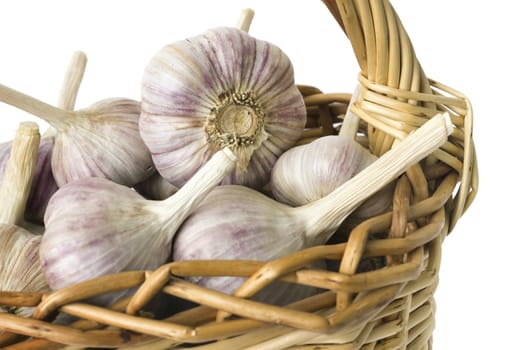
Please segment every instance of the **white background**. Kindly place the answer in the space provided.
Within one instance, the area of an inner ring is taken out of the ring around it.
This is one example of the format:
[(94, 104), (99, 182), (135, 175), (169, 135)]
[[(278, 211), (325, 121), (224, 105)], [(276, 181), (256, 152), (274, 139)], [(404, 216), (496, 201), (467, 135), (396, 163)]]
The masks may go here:
[[(437, 325), (434, 335), (434, 348), (439, 350), (460, 349), (509, 349), (520, 348), (524, 290), (522, 284), (524, 229), (519, 220), (523, 213), (524, 193), (521, 174), (517, 167), (522, 159), (524, 118), (523, 112), (524, 42), (519, 34), (525, 32), (518, 1), (391, 0), (412, 40), (425, 74), (466, 94), (474, 105), (475, 137), (480, 173), (480, 192), (474, 203), (445, 242), (437, 298)], [(142, 72), (150, 57), (165, 44), (198, 34), (210, 27), (235, 24), (241, 8), (252, 7), (256, 14), (250, 31), (252, 35), (278, 44), (291, 58), (295, 68), (297, 83), (314, 85), (326, 92), (352, 92), (356, 82), (358, 67), (349, 42), (322, 3), (316, 0), (296, 1), (168, 1), (3, 1), (0, 5), (0, 82), (50, 103), (56, 102), (65, 69), (73, 51), (81, 50), (87, 53), (89, 61), (76, 106), (85, 107), (99, 99), (122, 96), (139, 99)], [(0, 104), (0, 142), (11, 139), (19, 121), (36, 119)], [(43, 131), (46, 124), (39, 121)]]

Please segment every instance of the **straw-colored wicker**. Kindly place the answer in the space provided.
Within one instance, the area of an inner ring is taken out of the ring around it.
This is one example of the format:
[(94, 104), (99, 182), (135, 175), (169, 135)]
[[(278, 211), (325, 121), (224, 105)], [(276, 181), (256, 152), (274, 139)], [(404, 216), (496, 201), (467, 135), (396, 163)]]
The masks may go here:
[[(349, 38), (361, 70), (357, 78), (361, 95), (350, 105), (351, 94), (329, 94), (308, 86), (300, 86), (308, 111), (308, 124), (301, 142), (337, 133), (343, 117), (347, 116), (343, 126), (379, 156), (435, 114), (444, 111), (449, 113), (455, 128), (447, 143), (398, 179), (391, 211), (360, 223), (328, 245), (314, 247), (267, 263), (252, 261), (181, 261), (165, 265), (154, 271), (125, 272), (95, 279), (48, 294), (0, 292), (0, 304), (16, 306), (37, 306), (33, 318), (22, 318), (8, 313), (0, 314), (0, 348), (5, 349), (70, 349), (93, 348), (146, 349), (300, 349), (431, 349), (434, 324), (435, 303), (433, 297), (438, 281), (442, 242), (474, 199), (478, 184), (476, 158), (472, 136), (472, 110), (468, 99), (457, 91), (426, 77), (399, 18), (388, 0), (323, 0)], [(254, 292), (276, 279), (323, 288), (322, 293), (282, 308), (243, 298), (251, 293), (229, 296), (191, 284), (183, 277), (203, 275), (226, 276), (251, 276), (244, 289)], [(160, 320), (140, 311), (155, 295), (169, 294), (196, 304), (183, 311), (173, 313)], [(113, 290), (139, 286), (135, 295), (107, 308), (89, 305), (83, 299)], [(58, 324), (51, 321), (58, 311), (76, 316), (78, 320), (70, 324)], [(312, 270), (303, 267), (318, 259), (328, 259), (333, 270)], [(363, 269), (358, 268), (372, 257), (385, 263)]]

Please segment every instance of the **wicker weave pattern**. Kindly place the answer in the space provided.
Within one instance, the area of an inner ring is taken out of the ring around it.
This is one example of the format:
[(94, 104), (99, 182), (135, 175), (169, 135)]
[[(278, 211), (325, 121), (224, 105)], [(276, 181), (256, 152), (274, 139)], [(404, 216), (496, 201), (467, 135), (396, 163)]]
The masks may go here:
[[(456, 128), (446, 144), (429, 158), (409, 170), (397, 180), (392, 211), (360, 223), (344, 234), (344, 239), (325, 246), (313, 247), (267, 263), (252, 261), (184, 261), (167, 264), (154, 271), (125, 272), (92, 280), (60, 290), (48, 295), (0, 292), (0, 304), (36, 307), (33, 320), (6, 314), (0, 314), (0, 346), (4, 349), (77, 349), (87, 347), (117, 347), (121, 349), (184, 349), (188, 343), (200, 343), (195, 349), (431, 349), (435, 307), (433, 295), (437, 287), (442, 242), (475, 197), (478, 184), (477, 166), (472, 134), (472, 109), (467, 98), (452, 88), (426, 78), (400, 20), (388, 1), (362, 0), (323, 0), (350, 40), (361, 69), (358, 78), (360, 96), (350, 104), (351, 94), (328, 94), (309, 86), (299, 86), (308, 109), (308, 124), (300, 143), (306, 143), (316, 138), (337, 133), (343, 117), (357, 139), (368, 145), (375, 154), (381, 155), (435, 114), (444, 111), (449, 113)], [(277, 279), (322, 288), (322, 293), (283, 308), (252, 301), (246, 298)], [(243, 291), (231, 297), (187, 283), (183, 276), (249, 276)], [(161, 320), (152, 319), (139, 311), (156, 296), (163, 292), (199, 305)], [(83, 303), (83, 299), (110, 291), (138, 287), (133, 297), (121, 301), (108, 309)], [(69, 326), (50, 323), (58, 310), (81, 318)], [(374, 257), (384, 258), (385, 266), (367, 271), (358, 270), (362, 260)], [(316, 270), (305, 268), (310, 262), (325, 258), (335, 264), (336, 269)]]

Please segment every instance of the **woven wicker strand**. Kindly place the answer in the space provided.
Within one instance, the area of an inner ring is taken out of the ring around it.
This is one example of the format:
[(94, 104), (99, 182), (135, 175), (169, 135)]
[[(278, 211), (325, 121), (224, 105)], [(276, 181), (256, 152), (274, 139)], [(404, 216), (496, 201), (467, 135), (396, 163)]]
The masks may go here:
[[(63, 349), (74, 350), (87, 348), (152, 349), (299, 349), (412, 350), (431, 349), (436, 306), (433, 296), (437, 287), (440, 268), (442, 243), (475, 198), (478, 186), (477, 160), (472, 136), (473, 116), (471, 102), (458, 91), (426, 77), (399, 17), (388, 0), (322, 0), (348, 37), (360, 68), (355, 93), (326, 93), (313, 86), (299, 85), (307, 110), (306, 128), (298, 144), (304, 144), (327, 135), (343, 134), (353, 137), (380, 157), (438, 113), (447, 112), (455, 128), (442, 147), (398, 177), (391, 210), (362, 222), (353, 222), (343, 227), (327, 245), (312, 247), (269, 262), (253, 261), (180, 261), (167, 264), (154, 271), (130, 271), (98, 278), (47, 294), (0, 291), (0, 304), (36, 307), (33, 317), (26, 319), (8, 314), (0, 314), (0, 348), (5, 349)], [(283, 307), (279, 307), (249, 300), (252, 294), (276, 280), (321, 288), (321, 293)], [(183, 279), (192, 276), (230, 276), (247, 277), (247, 282), (235, 295), (229, 296), (191, 284)], [(155, 318), (144, 310), (156, 297), (168, 295), (184, 303), (194, 303), (188, 308), (171, 310), (167, 317)], [(111, 291), (137, 287), (135, 294), (108, 307), (90, 305), (84, 299)], [(69, 324), (54, 324), (53, 319), (59, 312), (75, 316), (79, 319)], [(254, 13), (245, 10), (239, 24), (247, 31)], [(309, 263), (325, 259), (332, 268), (308, 269)], [(369, 260), (382, 262), (378, 266), (362, 270), (363, 262)]]

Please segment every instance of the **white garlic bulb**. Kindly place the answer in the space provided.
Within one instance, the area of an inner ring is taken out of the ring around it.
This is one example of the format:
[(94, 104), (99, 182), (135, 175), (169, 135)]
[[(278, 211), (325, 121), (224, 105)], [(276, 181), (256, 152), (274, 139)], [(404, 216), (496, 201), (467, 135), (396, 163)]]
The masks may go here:
[(160, 174), (174, 185), (180, 187), (207, 161), (214, 152), (227, 146), (238, 156), (239, 162), (234, 172), (224, 180), (223, 184), (240, 184), (257, 188), (267, 184), (272, 166), (279, 155), (294, 144), (303, 131), (306, 121), (306, 109), (301, 95), (294, 83), (293, 67), (288, 57), (275, 45), (255, 38), (238, 29), (222, 27), (210, 30), (201, 35), (167, 45), (154, 56), (145, 69), (142, 85), (142, 111), (139, 122), (141, 135), (152, 154), (154, 163)]
[(56, 129), (55, 143), (52, 154), (52, 168), (55, 179), (59, 187), (71, 181), (85, 177), (100, 177), (107, 178), (117, 183), (130, 186), (144, 180), (153, 174), (154, 168), (149, 151), (143, 143), (138, 130), (138, 120), (140, 113), (140, 102), (125, 98), (110, 98), (99, 101), (86, 108), (74, 112), (51, 106), (34, 98), (0, 84), (0, 101), (14, 106), (34, 115), (46, 121)]
[[(271, 188), (273, 196), (280, 202), (293, 206), (305, 205), (327, 195), (375, 161), (378, 158), (351, 138), (329, 135), (318, 139), (308, 144), (295, 147), (285, 152), (277, 161), (272, 171), (271, 180)], [(392, 202), (393, 186), (389, 185), (371, 197), (352, 213), (353, 217), (365, 218), (380, 214), (386, 210)]]
[[(172, 196), (162, 201), (153, 201), (145, 199), (132, 189), (115, 183), (103, 178), (82, 178), (59, 188), (50, 200), (44, 220), (46, 230), (43, 236), (40, 251), (40, 259), (46, 279), (52, 289), (58, 289), (102, 275), (132, 270), (154, 269), (167, 262), (171, 249), (171, 241), (179, 226), (210, 190), (235, 168), (236, 158), (227, 147), (217, 153), (191, 178), (189, 182)], [(123, 293), (96, 298), (98, 303), (108, 304)]]

